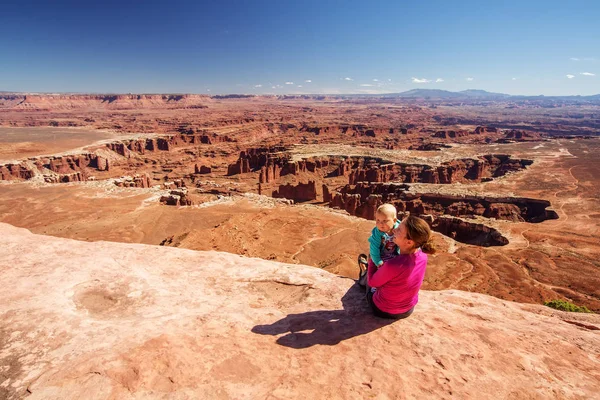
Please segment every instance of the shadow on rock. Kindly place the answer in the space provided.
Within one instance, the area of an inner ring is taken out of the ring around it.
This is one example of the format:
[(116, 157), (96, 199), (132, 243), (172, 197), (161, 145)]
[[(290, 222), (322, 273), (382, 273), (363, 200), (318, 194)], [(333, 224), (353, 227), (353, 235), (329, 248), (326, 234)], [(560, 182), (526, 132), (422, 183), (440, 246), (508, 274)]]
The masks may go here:
[(298, 314), (291, 314), (280, 320), (268, 325), (258, 325), (252, 328), (252, 332), (265, 335), (281, 336), (275, 342), (280, 345), (297, 349), (307, 348), (316, 345), (335, 345), (344, 340), (371, 332), (397, 321), (378, 318), (372, 314), (365, 298), (364, 292), (355, 283), (342, 298), (343, 310), (332, 310), (314, 311)]

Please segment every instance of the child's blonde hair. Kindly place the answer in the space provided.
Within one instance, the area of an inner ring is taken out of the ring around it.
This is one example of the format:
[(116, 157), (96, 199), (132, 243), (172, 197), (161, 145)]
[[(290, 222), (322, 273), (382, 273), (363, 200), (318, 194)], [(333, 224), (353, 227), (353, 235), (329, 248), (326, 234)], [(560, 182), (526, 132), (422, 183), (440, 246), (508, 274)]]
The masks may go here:
[(397, 211), (394, 205), (389, 203), (385, 203), (378, 207), (376, 211), (376, 214), (380, 214), (384, 215), (388, 217), (391, 217), (395, 219), (397, 218)]

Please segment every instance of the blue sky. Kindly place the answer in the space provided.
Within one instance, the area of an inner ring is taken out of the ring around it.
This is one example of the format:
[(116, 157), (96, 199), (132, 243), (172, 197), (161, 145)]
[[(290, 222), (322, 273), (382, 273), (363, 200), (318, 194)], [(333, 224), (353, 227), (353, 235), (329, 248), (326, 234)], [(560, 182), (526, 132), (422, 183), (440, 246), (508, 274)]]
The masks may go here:
[(399, 92), (417, 88), (432, 88), (450, 90), (480, 89), (511, 94), (538, 95), (587, 95), (600, 93), (600, 1), (505, 1), (501, 2), (467, 1), (285, 1), (118, 1), (88, 2), (60, 1), (23, 1), (5, 2), (0, 9), (0, 90), (46, 92), (151, 93), (276, 93), (380, 93)]

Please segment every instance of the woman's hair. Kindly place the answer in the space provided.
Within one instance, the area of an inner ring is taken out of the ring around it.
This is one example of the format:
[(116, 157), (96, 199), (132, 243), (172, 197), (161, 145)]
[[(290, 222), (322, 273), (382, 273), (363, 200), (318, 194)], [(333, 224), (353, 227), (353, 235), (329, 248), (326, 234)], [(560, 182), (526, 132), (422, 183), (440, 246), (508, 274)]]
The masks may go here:
[(409, 215), (404, 221), (406, 228), (406, 238), (415, 242), (415, 248), (421, 248), (423, 252), (430, 254), (434, 254), (436, 251), (435, 247), (433, 243), (433, 239), (429, 225), (422, 219), (412, 215)]

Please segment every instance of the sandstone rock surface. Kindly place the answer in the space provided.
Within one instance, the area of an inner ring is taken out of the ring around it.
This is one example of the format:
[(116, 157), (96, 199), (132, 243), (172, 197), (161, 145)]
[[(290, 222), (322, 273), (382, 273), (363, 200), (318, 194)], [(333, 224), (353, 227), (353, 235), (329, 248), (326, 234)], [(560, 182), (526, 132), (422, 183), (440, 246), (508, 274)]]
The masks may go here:
[(411, 318), (391, 323), (371, 316), (354, 282), (311, 267), (278, 263), (217, 252), (203, 252), (155, 246), (101, 242), (90, 243), (32, 234), (24, 229), (0, 223), (4, 254), (0, 261), (0, 365), (0, 398), (56, 399), (217, 398), (448, 398), (593, 398), (600, 390), (600, 316), (566, 314), (543, 307), (513, 303), (482, 295), (458, 291), (422, 292), (420, 302)]

